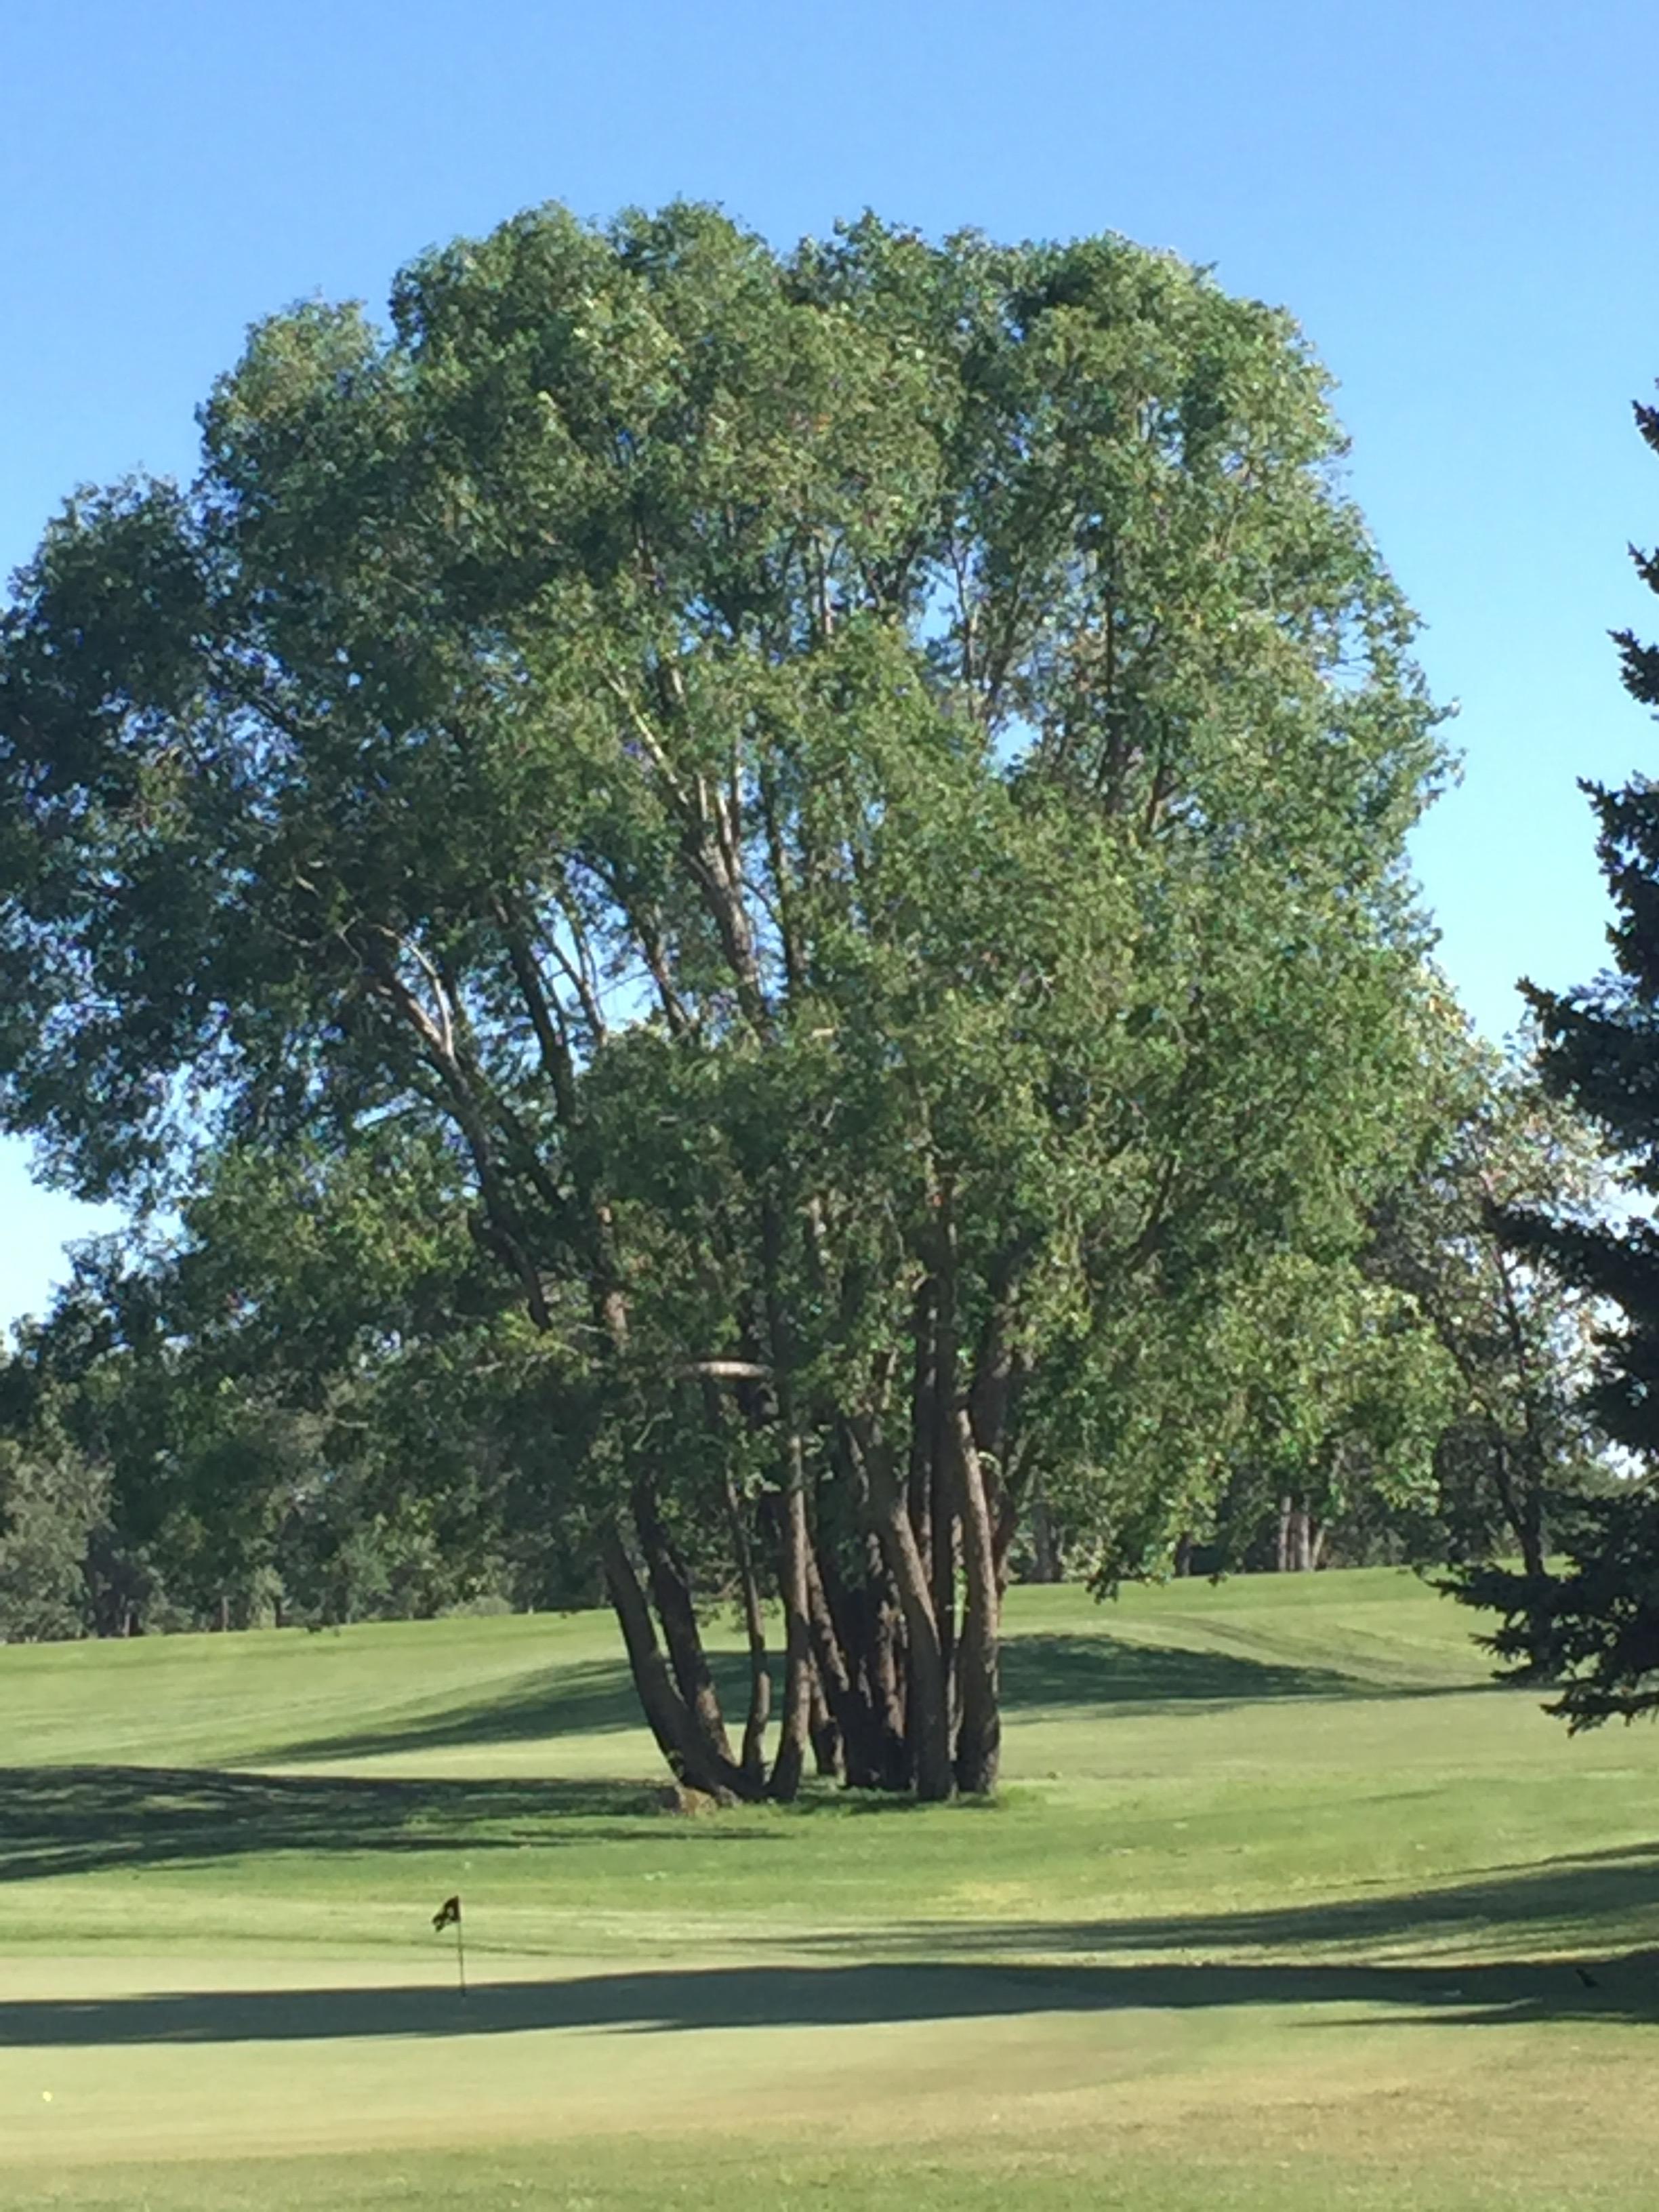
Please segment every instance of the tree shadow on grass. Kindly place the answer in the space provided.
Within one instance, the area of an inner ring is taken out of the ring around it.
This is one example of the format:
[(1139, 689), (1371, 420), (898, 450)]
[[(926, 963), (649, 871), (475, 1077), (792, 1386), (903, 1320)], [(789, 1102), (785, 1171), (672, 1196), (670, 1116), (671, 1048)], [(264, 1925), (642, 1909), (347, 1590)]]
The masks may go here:
[(465, 2003), (452, 1990), (436, 1985), (150, 1994), (101, 1999), (0, 2001), (0, 2045), (28, 2046), (179, 2045), (520, 2033), (556, 2028), (653, 2033), (933, 2022), (1148, 2008), (1183, 2010), (1249, 2006), (1345, 2007), (1411, 2020), (1481, 2024), (1607, 2018), (1647, 2022), (1659, 2018), (1659, 1958), (1637, 1952), (1597, 1967), (1597, 1986), (1587, 1989), (1570, 1966), (1547, 1960), (1462, 1966), (1438, 1973), (1408, 1966), (1350, 1964), (1166, 1964), (1023, 1966), (939, 1961), (657, 1969), (476, 1986)]
[(1125, 1642), (1103, 1635), (1037, 1633), (1009, 1638), (1001, 1647), (1002, 1698), (1006, 1710), (1064, 1706), (1152, 1707), (1182, 1703), (1243, 1704), (1268, 1698), (1376, 1694), (1372, 1686), (1328, 1668), (1272, 1662), (1214, 1651)]
[[(594, 1840), (634, 1841), (690, 1832), (690, 1826), (629, 1819), (659, 1810), (659, 1794), (647, 1784), (619, 1781), (420, 1779), (270, 1776), (204, 1769), (98, 1766), (0, 1770), (0, 1882), (282, 1850), (318, 1854), (512, 1850)], [(775, 1832), (750, 1823), (724, 1820), (696, 1824), (696, 1833), (736, 1842)]]
[[(1474, 1878), (1431, 1888), (1313, 1900), (1289, 1905), (1216, 1913), (1014, 1922), (917, 1922), (882, 1930), (882, 1950), (915, 1955), (1154, 1952), (1200, 1949), (1279, 1948), (1285, 1951), (1459, 1936), (1491, 1951), (1512, 1948), (1525, 1951), (1578, 1943), (1587, 1922), (1622, 1922), (1626, 1942), (1633, 1917), (1659, 1910), (1659, 1841), (1595, 1854), (1566, 1856), (1526, 1866), (1494, 1868)], [(860, 1953), (870, 1946), (858, 1933), (831, 1932), (792, 1943), (791, 1948)], [(1461, 1978), (1462, 1967), (1447, 1966), (1447, 1979)]]
[[(549, 1668), (516, 1683), (498, 1696), (402, 1717), (393, 1715), (368, 1729), (299, 1741), (286, 1740), (270, 1747), (266, 1756), (296, 1760), (349, 1759), (459, 1747), (491, 1745), (641, 1728), (644, 1723), (629, 1667), (620, 1657)], [(717, 1663), (715, 1670), (723, 1699), (739, 1692), (735, 1668), (725, 1680)]]
[[(550, 1667), (519, 1682), (498, 1696), (400, 1718), (394, 1715), (368, 1729), (282, 1743), (269, 1747), (264, 1757), (294, 1761), (349, 1760), (449, 1748), (552, 1740), (559, 1736), (646, 1729), (638, 1696), (626, 1660), (615, 1658)], [(724, 1710), (740, 1717), (750, 1693), (747, 1656), (714, 1650), (708, 1658)], [(773, 1655), (774, 1675), (781, 1679), (782, 1655)]]
[[(1106, 1636), (1038, 1634), (1011, 1638), (1002, 1648), (1003, 1702), (1007, 1711), (1060, 1706), (1152, 1709), (1168, 1704), (1243, 1704), (1265, 1698), (1375, 1695), (1376, 1687), (1328, 1669), (1280, 1664), (1224, 1654), (1120, 1642)], [(620, 1657), (545, 1669), (495, 1698), (384, 1722), (362, 1730), (272, 1745), (264, 1756), (294, 1762), (363, 1759), (640, 1728), (643, 1725), (629, 1670)], [(725, 1709), (740, 1715), (748, 1696), (747, 1659), (741, 1655), (714, 1653), (711, 1663)], [(781, 1677), (782, 1657), (773, 1655), (774, 1673)]]

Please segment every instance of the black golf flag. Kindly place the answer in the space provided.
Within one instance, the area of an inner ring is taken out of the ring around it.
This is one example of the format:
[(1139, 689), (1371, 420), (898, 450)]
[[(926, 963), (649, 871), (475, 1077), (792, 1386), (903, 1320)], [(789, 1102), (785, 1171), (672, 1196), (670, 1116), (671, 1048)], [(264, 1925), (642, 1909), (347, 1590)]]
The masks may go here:
[(434, 1931), (440, 1932), (450, 1925), (455, 1929), (458, 1982), (462, 1998), (466, 1996), (466, 1984), (461, 1900), (458, 1893), (446, 1899), (433, 1917)]

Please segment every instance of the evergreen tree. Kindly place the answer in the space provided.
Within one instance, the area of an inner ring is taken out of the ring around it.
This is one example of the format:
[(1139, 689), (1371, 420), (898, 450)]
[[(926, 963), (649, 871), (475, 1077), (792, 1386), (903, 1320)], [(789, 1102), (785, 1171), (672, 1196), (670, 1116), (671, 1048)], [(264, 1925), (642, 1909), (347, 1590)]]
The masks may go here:
[[(1500, 1656), (1563, 1685), (1553, 1710), (1577, 1729), (1659, 1709), (1659, 1230), (1650, 1215), (1619, 1223), (1510, 1212), (1504, 1225), (1513, 1249), (1608, 1306), (1614, 1316), (1603, 1328), (1588, 1406), (1605, 1435), (1646, 1468), (1606, 1495), (1568, 1500), (1554, 1519), (1565, 1568), (1521, 1574), (1491, 1566), (1468, 1572), (1455, 1586), (1463, 1601), (1501, 1611), (1505, 1620), (1490, 1642)], [(1616, 790), (1585, 783), (1599, 823), (1598, 854), (1617, 912), (1609, 936), (1614, 966), (1586, 988), (1559, 995), (1528, 987), (1540, 1031), (1540, 1065), (1547, 1086), (1589, 1116), (1620, 1164), (1626, 1186), (1650, 1200), (1659, 1194), (1659, 782), (1638, 775)], [(1626, 690), (1642, 704), (1659, 711), (1659, 650), (1627, 630), (1614, 634)], [(1659, 455), (1659, 407), (1636, 406), (1637, 427), (1650, 448)], [(1643, 581), (1659, 592), (1659, 554), (1632, 551)]]

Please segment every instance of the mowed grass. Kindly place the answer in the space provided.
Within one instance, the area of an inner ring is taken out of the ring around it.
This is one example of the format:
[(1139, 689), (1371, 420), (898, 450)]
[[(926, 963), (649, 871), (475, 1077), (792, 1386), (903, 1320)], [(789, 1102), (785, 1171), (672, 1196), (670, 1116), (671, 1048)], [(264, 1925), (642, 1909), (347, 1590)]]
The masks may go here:
[[(1073, 1589), (1015, 1590), (1008, 1601), (1006, 1789), (999, 1803), (921, 1809), (815, 1792), (799, 1807), (672, 1814), (607, 1618), (503, 1619), (0, 1651), (0, 2203), (88, 2207), (940, 2206), (1647, 2208), (1659, 2162), (1659, 1738), (1640, 1729), (1570, 1740), (1528, 1694), (1491, 1687), (1465, 1616), (1404, 1573), (1363, 1572), (1139, 1590), (1104, 1609)], [(471, 1995), (429, 1915), (453, 1890), (465, 1898)]]

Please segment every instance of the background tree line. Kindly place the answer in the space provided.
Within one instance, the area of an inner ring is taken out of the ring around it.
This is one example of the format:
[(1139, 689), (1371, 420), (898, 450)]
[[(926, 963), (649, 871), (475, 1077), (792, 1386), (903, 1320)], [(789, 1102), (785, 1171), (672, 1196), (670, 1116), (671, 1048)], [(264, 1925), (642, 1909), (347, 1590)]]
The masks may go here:
[[(969, 235), (937, 246), (872, 220), (782, 256), (708, 210), (680, 206), (596, 229), (544, 210), (404, 271), (383, 332), (356, 310), (307, 306), (263, 324), (204, 409), (201, 477), (78, 496), (49, 531), (0, 632), (0, 1098), (65, 1179), (179, 1227), (88, 1254), (74, 1289), (9, 1363), (3, 1582), (40, 1604), (28, 1632), (608, 1598), (662, 1753), (683, 1779), (721, 1795), (793, 1794), (807, 1759), (852, 1782), (939, 1797), (996, 1781), (1000, 1594), (1015, 1571), (1123, 1576), (1273, 1556), (1543, 1554), (1545, 1491), (1589, 1460), (1575, 1407), (1583, 1304), (1493, 1239), (1504, 1205), (1591, 1206), (1595, 1168), (1566, 1111), (1479, 1058), (1446, 1005), (1404, 864), (1404, 838), (1446, 766), (1404, 607), (1344, 489), (1323, 374), (1288, 319), (1116, 239), (1008, 249)], [(751, 1653), (744, 1711), (727, 1715), (703, 1641), (713, 1602), (736, 1605)]]

